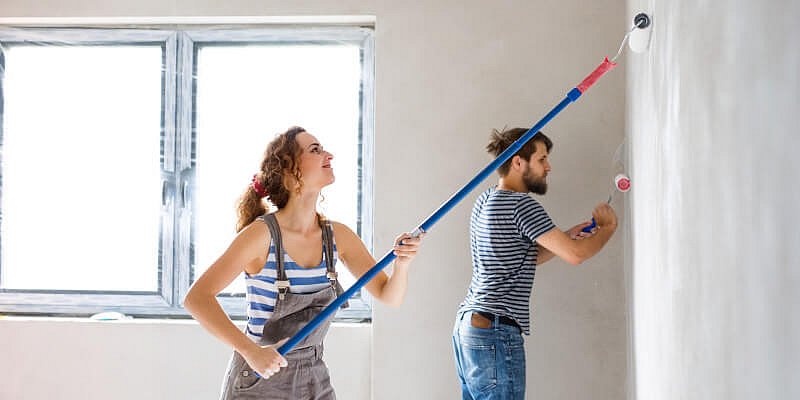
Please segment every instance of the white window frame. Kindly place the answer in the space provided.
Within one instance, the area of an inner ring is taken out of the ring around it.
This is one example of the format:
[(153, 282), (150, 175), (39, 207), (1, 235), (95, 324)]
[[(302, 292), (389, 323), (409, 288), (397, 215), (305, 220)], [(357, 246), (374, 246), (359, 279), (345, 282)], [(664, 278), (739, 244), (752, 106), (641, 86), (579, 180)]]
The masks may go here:
[[(182, 301), (189, 289), (193, 268), (191, 207), (193, 196), (194, 169), (191, 151), (193, 138), (193, 77), (195, 46), (210, 43), (348, 43), (360, 45), (362, 55), (361, 110), (359, 136), (361, 159), (360, 169), (359, 223), (355, 228), (371, 252), (373, 248), (374, 101), (374, 32), (370, 27), (352, 26), (301, 26), (297, 27), (261, 26), (210, 26), (192, 26), (188, 29), (174, 29), (170, 26), (116, 29), (86, 27), (62, 28), (0, 28), (0, 46), (12, 46), (16, 43), (32, 43), (65, 45), (161, 43), (165, 55), (162, 98), (162, 131), (163, 155), (161, 163), (162, 211), (160, 246), (159, 290), (154, 292), (55, 291), (0, 289), (0, 312), (9, 314), (83, 316), (102, 311), (116, 311), (139, 317), (188, 317)], [(371, 322), (371, 299), (364, 289), (350, 300), (350, 308), (337, 312), (336, 321)], [(228, 315), (237, 319), (246, 317), (244, 296), (219, 296), (218, 300)], [(2, 157), (2, 128), (0, 124), (0, 157)], [(2, 171), (0, 171), (0, 196), (2, 196)], [(2, 75), (0, 75), (0, 93), (2, 93)], [(3, 111), (0, 103), (0, 122)]]

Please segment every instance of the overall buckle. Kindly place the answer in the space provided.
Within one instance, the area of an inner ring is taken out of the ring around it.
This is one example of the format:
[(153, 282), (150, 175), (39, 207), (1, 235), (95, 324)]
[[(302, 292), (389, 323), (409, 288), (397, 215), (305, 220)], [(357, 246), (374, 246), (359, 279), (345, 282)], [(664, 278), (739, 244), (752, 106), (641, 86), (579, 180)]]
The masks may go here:
[(336, 282), (338, 277), (338, 273), (336, 272), (327, 272), (327, 277), (332, 284)]
[(279, 293), (279, 297), (282, 301), (285, 297), (285, 294), (288, 293), (290, 287), (290, 283), (288, 280), (282, 281), (284, 280), (277, 280), (276, 283), (275, 283)]

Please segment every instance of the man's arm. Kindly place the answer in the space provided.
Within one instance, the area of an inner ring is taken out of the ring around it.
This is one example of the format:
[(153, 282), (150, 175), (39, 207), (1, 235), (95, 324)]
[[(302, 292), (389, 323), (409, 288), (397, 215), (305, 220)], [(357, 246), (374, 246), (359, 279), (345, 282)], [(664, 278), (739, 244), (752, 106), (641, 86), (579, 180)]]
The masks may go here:
[[(583, 229), (591, 225), (591, 221), (586, 221), (575, 226), (564, 232), (566, 234), (573, 240), (581, 240), (593, 236), (598, 232), (596, 228), (591, 230), (591, 232), (583, 232)], [(545, 247), (538, 244), (536, 266), (541, 265), (553, 258), (555, 254)]]
[(547, 261), (555, 255), (573, 265), (578, 265), (598, 253), (610, 239), (616, 229), (616, 216), (613, 210), (608, 204), (602, 203), (594, 210), (593, 215), (598, 224), (598, 228), (595, 235), (581, 240), (572, 240), (568, 234), (557, 229), (554, 229), (538, 237), (535, 241), (540, 245), (539, 254), (540, 261), (536, 263), (539, 265)]
[(543, 246), (539, 245), (537, 254), (536, 265), (539, 266), (545, 263), (554, 257), (554, 253), (553, 253), (549, 250)]

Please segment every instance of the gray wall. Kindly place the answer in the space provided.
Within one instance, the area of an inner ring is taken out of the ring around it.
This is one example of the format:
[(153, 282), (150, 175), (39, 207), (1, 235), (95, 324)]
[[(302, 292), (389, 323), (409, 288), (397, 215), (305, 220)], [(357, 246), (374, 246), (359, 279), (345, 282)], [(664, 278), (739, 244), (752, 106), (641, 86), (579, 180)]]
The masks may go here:
[(628, 138), (632, 142), (631, 159), (634, 188), (631, 194), (632, 256), (627, 259), (634, 272), (635, 345), (637, 394), (639, 399), (800, 399), (800, 257), (800, 201), (797, 118), (800, 106), (800, 3), (792, 0), (763, 3), (744, 1), (650, 1), (629, 1), (629, 12), (651, 11), (655, 21), (650, 51), (629, 59), (628, 90)]
[[(376, 249), (382, 255), (397, 232), (411, 229), (489, 161), (483, 149), (490, 128), (532, 125), (617, 46), (628, 23), (622, 0), (541, 2), (521, 1), (435, 1), (415, 2), (350, 0), (344, 1), (199, 1), (1, 0), (0, 17), (73, 16), (219, 16), (375, 14), (376, 18), (376, 100), (375, 219)], [(571, 399), (577, 398), (618, 399), (626, 395), (627, 360), (625, 275), (622, 263), (622, 235), (618, 235), (599, 256), (577, 268), (555, 260), (539, 269), (534, 290), (533, 334), (528, 340), (528, 398)], [(415, 267), (406, 304), (399, 310), (376, 306), (372, 335), (371, 370), (373, 399), (441, 399), (458, 397), (458, 386), (453, 366), (450, 336), (455, 310), (464, 296), (471, 272), (468, 241), (468, 213), (477, 190), (433, 229)], [(565, 229), (589, 216), (592, 206), (605, 199), (609, 186), (611, 156), (624, 135), (624, 67), (613, 71), (545, 129), (555, 142), (550, 193), (542, 200), (558, 225)], [(172, 389), (220, 379), (215, 369), (204, 369), (202, 374), (162, 383)], [(177, 357), (192, 355), (199, 341), (176, 342), (172, 349)], [(14, 360), (8, 360), (0, 369), (13, 368)], [(331, 360), (339, 367), (347, 363)]]

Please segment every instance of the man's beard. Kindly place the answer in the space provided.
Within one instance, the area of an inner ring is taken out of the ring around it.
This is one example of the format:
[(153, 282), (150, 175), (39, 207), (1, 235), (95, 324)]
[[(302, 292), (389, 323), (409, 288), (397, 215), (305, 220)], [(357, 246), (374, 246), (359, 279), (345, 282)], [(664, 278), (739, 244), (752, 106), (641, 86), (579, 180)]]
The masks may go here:
[(539, 178), (535, 177), (531, 172), (531, 168), (529, 166), (522, 177), (525, 185), (528, 191), (538, 195), (545, 195), (547, 190), (547, 184), (545, 176)]

